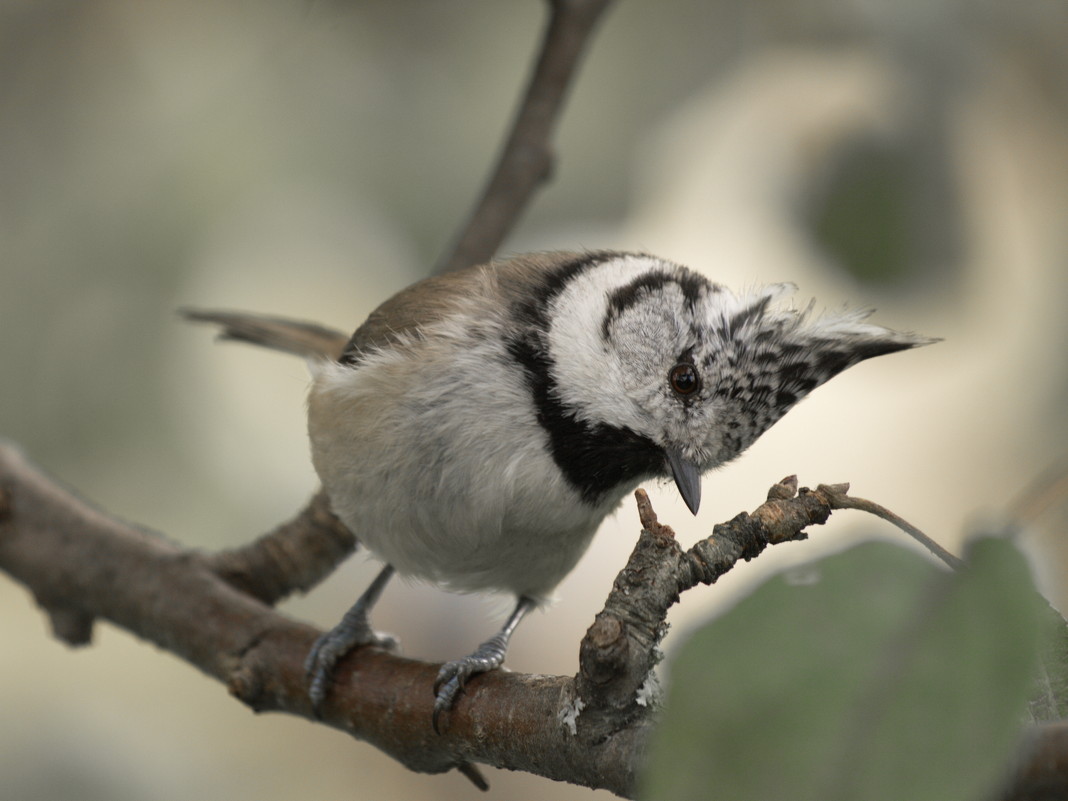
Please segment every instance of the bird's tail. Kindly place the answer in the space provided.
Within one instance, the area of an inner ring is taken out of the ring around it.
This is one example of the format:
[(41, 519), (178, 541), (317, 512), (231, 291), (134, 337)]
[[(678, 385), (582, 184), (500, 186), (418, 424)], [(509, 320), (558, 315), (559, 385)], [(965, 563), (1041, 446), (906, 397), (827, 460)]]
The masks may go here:
[(245, 342), (281, 351), (308, 359), (327, 359), (337, 362), (349, 341), (349, 335), (337, 330), (311, 323), (252, 313), (189, 309), (184, 309), (179, 312), (187, 320), (212, 324), (219, 327), (218, 339)]

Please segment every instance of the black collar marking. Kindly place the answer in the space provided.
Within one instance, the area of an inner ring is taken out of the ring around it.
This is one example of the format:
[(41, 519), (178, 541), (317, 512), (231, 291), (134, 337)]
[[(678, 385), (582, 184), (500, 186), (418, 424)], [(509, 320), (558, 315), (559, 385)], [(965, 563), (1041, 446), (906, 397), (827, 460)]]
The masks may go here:
[(588, 254), (565, 264), (548, 276), (542, 291), (516, 311), (522, 327), (508, 342), (508, 353), (524, 368), (539, 424), (548, 433), (551, 456), (568, 481), (588, 504), (597, 505), (614, 489), (650, 476), (666, 474), (667, 468), (663, 452), (653, 441), (626, 428), (580, 421), (559, 399), (545, 335), (548, 330), (548, 308), (555, 297), (577, 276), (607, 259), (621, 254), (603, 251)]

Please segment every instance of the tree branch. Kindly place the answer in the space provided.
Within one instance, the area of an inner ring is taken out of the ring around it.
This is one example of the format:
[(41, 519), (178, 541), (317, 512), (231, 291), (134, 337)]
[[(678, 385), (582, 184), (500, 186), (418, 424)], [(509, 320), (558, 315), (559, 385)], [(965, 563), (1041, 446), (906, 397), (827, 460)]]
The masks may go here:
[(433, 272), (439, 274), (490, 261), (537, 189), (551, 174), (553, 159), (550, 142), (576, 69), (594, 27), (611, 0), (550, 0), (551, 16), (530, 81), (500, 155), (483, 192), (452, 246), (440, 259)]
[[(632, 796), (654, 719), (656, 665), (668, 610), (690, 587), (714, 582), (740, 560), (753, 559), (771, 544), (806, 538), (807, 527), (825, 522), (835, 508), (850, 508), (845, 484), (798, 490), (795, 476), (773, 485), (764, 504), (713, 528), (713, 533), (684, 552), (669, 527), (659, 522), (643, 490), (636, 493), (642, 530), (632, 554), (614, 582), (609, 597), (580, 644), (580, 672), (574, 677), (532, 675), (495, 671), (473, 678), (438, 736), (431, 727), (434, 696), (431, 690), (439, 666), (403, 658), (368, 646), (341, 661), (320, 721), (368, 742), (419, 772), (442, 772), (456, 767), (477, 782), (481, 780), (472, 763), (483, 763)], [(277, 600), (278, 586), (271, 577), (283, 563), (282, 577), (304, 575), (313, 584), (318, 569), (333, 562), (317, 553), (321, 532), (339, 527), (318, 495), (309, 506), (321, 518), (311, 531), (291, 520), (247, 549), (209, 555), (188, 551), (150, 532), (108, 516), (46, 477), (10, 446), (0, 443), (0, 568), (28, 587), (50, 618), (55, 636), (77, 646), (88, 642), (93, 620), (101, 617), (165, 649), (226, 684), (232, 695), (257, 711), (279, 711), (315, 720), (306, 692), (303, 661), (319, 631), (277, 613), (260, 599)], [(1065, 786), (1063, 767), (1050, 767), (1049, 749), (1061, 754), (1063, 725), (1041, 726), (1021, 751), (1021, 768), (1005, 798), (1032, 798), (1035, 786)], [(310, 545), (311, 556), (283, 545), (284, 556), (271, 555), (273, 537), (282, 531)], [(328, 552), (352, 535), (334, 531), (338, 539), (323, 546)]]
[(829, 493), (823, 488), (798, 490), (796, 476), (789, 476), (770, 488), (767, 501), (750, 514), (742, 513), (726, 523), (714, 526), (712, 535), (683, 552), (671, 528), (658, 522), (645, 491), (635, 492), (642, 526), (641, 536), (624, 569), (618, 575), (603, 610), (598, 615), (581, 643), (577, 693), (586, 706), (582, 716), (593, 738), (613, 730), (623, 721), (645, 717), (652, 688), (645, 685), (660, 656), (659, 643), (666, 632), (666, 613), (679, 599), (681, 593), (699, 584), (712, 584), (740, 560), (752, 560), (769, 545), (804, 538), (807, 526), (825, 523), (831, 512)]
[[(0, 567), (28, 588), (51, 618), (75, 615), (87, 622), (101, 617), (169, 651), (226, 684), (232, 694), (257, 711), (281, 711), (315, 720), (306, 692), (303, 661), (320, 631), (283, 616), (227, 583), (213, 569), (214, 558), (185, 550), (156, 535), (108, 516), (47, 478), (10, 446), (0, 444)], [(473, 681), (439, 737), (430, 726), (434, 697), (431, 689), (439, 666), (402, 658), (373, 648), (362, 648), (341, 662), (335, 674), (337, 684), (322, 712), (321, 721), (377, 746), (416, 771), (439, 772), (477, 761), (625, 793), (633, 783), (631, 758), (647, 732), (636, 725), (602, 743), (592, 744), (570, 735), (553, 716), (573, 692), (572, 679), (495, 672)]]
[(962, 560), (945, 549), (925, 533), (885, 507), (868, 500), (848, 495), (848, 484), (840, 487), (831, 487), (830, 501), (833, 509), (853, 509), (870, 513), (896, 526), (922, 545), (933, 555), (953, 570), (963, 567)]
[[(475, 761), (632, 796), (652, 723), (653, 707), (649, 693), (640, 692), (659, 656), (666, 612), (686, 588), (713, 581), (741, 558), (750, 559), (771, 543), (802, 537), (804, 526), (825, 521), (829, 509), (819, 490), (772, 501), (715, 529), (712, 536), (683, 553), (668, 528), (658, 523), (643, 492), (638, 493), (644, 529), (603, 610), (580, 645), (580, 671), (577, 677), (529, 675), (496, 671), (472, 679), (438, 736), (432, 729), (433, 683), (439, 666), (402, 658), (371, 647), (359, 649), (340, 663), (321, 720), (385, 751), (415, 771), (438, 772), (457, 767), (472, 776)], [(303, 661), (319, 631), (279, 614), (238, 587), (271, 601), (278, 597), (277, 583), (249, 573), (261, 569), (270, 577), (282, 563), (281, 576), (315, 576), (319, 559), (285, 547), (281, 559), (271, 555), (273, 535), (294, 525), (288, 522), (249, 550), (210, 555), (188, 551), (159, 536), (106, 515), (42, 474), (11, 447), (0, 443), (0, 567), (28, 588), (52, 620), (55, 635), (75, 645), (88, 642), (92, 620), (101, 617), (175, 654), (226, 684), (233, 695), (257, 711), (278, 711), (315, 719), (306, 694)], [(317, 496), (309, 507), (326, 516), (318, 525), (329, 531), (337, 526)], [(797, 486), (788, 482), (773, 487), (773, 495), (789, 494)], [(322, 531), (301, 531), (290, 535), (317, 541)], [(232, 569), (236, 554), (243, 554), (240, 570)], [(245, 558), (262, 546), (261, 556)]]
[(269, 605), (273, 605), (296, 591), (307, 592), (332, 572), (339, 563), (357, 548), (356, 537), (332, 513), (326, 493), (320, 490), (299, 514), (246, 546), (219, 552), (205, 559), (207, 566), (233, 587)]

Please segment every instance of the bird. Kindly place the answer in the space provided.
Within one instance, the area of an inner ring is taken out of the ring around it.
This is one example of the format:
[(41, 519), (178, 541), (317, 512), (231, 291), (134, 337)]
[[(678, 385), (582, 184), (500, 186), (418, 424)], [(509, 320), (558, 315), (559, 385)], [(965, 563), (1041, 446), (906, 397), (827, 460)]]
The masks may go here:
[(393, 574), (426, 581), (449, 591), (510, 594), (516, 605), (503, 626), (471, 653), (442, 665), (434, 684), (433, 724), (456, 703), (470, 677), (501, 667), (519, 621), (544, 604), (582, 556), (602, 521), (644, 480), (671, 479), (692, 514), (699, 512), (703, 474), (734, 459), (815, 388), (860, 361), (937, 341), (871, 324), (869, 308), (818, 314), (783, 303), (796, 287), (782, 283), (736, 292), (683, 265), (647, 253), (601, 250), (521, 254), (418, 281), (385, 301), (348, 338), (323, 326), (243, 313), (190, 311), (187, 317), (222, 325), (223, 335), (305, 356), (312, 375), (307, 407), (311, 459), (335, 514), (384, 566), (337, 626), (318, 639), (307, 658), (308, 693), (316, 711), (325, 702), (337, 661), (360, 645), (396, 643), (372, 628), (369, 615)]

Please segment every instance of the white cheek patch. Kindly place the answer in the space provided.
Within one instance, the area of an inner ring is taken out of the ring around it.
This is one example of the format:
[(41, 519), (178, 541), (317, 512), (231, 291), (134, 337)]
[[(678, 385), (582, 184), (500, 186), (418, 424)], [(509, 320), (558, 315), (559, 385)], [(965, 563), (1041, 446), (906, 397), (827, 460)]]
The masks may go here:
[(628, 284), (642, 274), (667, 266), (660, 260), (650, 257), (627, 255), (611, 259), (574, 277), (553, 301), (549, 317), (552, 323), (549, 337), (551, 349), (563, 348), (562, 353), (566, 353), (572, 348), (581, 348), (591, 352), (604, 348), (601, 326), (611, 293)]
[(668, 371), (683, 352), (694, 345), (692, 319), (679, 313), (685, 304), (682, 292), (676, 285), (669, 284), (657, 293), (657, 303), (647, 302), (634, 304), (612, 321), (609, 334), (615, 350), (622, 363), (628, 365), (623, 376), (623, 387), (631, 391), (649, 390), (654, 384), (658, 388), (666, 385)]
[(608, 333), (603, 328), (612, 294), (648, 273), (672, 273), (677, 269), (674, 265), (652, 257), (627, 255), (606, 261), (574, 278), (552, 303), (549, 315), (551, 322), (548, 338), (558, 399), (584, 421), (628, 428), (649, 436), (650, 418), (645, 396), (659, 384), (665, 352), (670, 353), (684, 340), (684, 332), (675, 312), (682, 304), (681, 290), (669, 283), (657, 292), (660, 298), (669, 298), (672, 291), (680, 292), (678, 302), (652, 304), (639, 302), (631, 305), (610, 321)]

